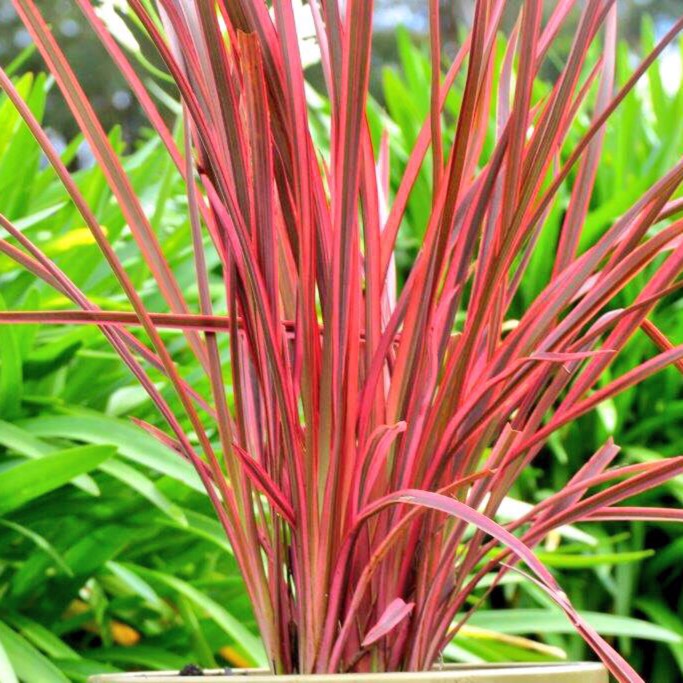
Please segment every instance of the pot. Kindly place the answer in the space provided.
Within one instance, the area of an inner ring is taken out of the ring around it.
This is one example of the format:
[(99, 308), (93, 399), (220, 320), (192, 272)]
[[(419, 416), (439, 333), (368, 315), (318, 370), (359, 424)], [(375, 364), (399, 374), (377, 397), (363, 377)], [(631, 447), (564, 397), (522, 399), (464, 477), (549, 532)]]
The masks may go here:
[(203, 676), (180, 676), (175, 672), (147, 672), (124, 674), (108, 674), (91, 677), (88, 683), (230, 683), (242, 677), (249, 679), (249, 683), (608, 683), (607, 670), (599, 663), (572, 663), (566, 664), (456, 665), (445, 666), (431, 672), (400, 673), (296, 675), (273, 676), (266, 670), (234, 670), (229, 674), (219, 671), (206, 671)]

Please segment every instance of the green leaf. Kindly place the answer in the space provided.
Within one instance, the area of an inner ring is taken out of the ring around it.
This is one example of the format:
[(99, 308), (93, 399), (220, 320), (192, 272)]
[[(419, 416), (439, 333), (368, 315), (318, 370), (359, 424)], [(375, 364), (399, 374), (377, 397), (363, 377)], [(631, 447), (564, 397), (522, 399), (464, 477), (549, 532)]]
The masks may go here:
[(108, 561), (106, 566), (112, 573), (128, 590), (142, 598), (145, 602), (154, 607), (163, 609), (164, 603), (150, 584), (133, 571), (119, 563), (114, 561)]
[[(8, 325), (1, 325), (0, 330), (0, 416), (14, 416), (18, 414), (20, 409), (23, 390), (23, 367), (18, 340), (14, 329)], [(7, 310), (4, 299), (0, 295), (0, 310)]]
[(606, 435), (614, 435), (618, 424), (618, 414), (614, 399), (609, 399), (604, 401), (596, 406), (596, 412), (604, 429)]
[(667, 608), (664, 602), (661, 598), (657, 600), (645, 598), (636, 602), (638, 609), (643, 611), (648, 618), (682, 636), (680, 644), (670, 643), (669, 647), (682, 672), (683, 670), (683, 619)]
[(115, 454), (115, 448), (102, 446), (83, 446), (62, 451), (37, 460), (21, 463), (3, 472), (0, 482), (0, 514), (5, 514), (44, 494), (59, 488), (75, 477), (94, 469)]
[(75, 683), (88, 683), (90, 677), (103, 674), (114, 673), (118, 673), (122, 670), (107, 663), (83, 659), (76, 660), (54, 660), (54, 662), (59, 668), (69, 679)]
[(0, 681), (7, 683), (19, 683), (15, 672), (8, 655), (1, 641), (0, 642)]
[(178, 670), (187, 662), (181, 657), (173, 653), (157, 647), (147, 646), (137, 646), (135, 647), (112, 647), (89, 651), (89, 655), (92, 659), (101, 660), (108, 663), (112, 662), (125, 668), (141, 668), (153, 670), (164, 670), (173, 669)]
[(598, 553), (590, 555), (586, 554), (573, 554), (557, 552), (547, 552), (537, 551), (536, 555), (546, 566), (555, 568), (570, 569), (581, 569), (636, 562), (654, 556), (654, 550), (605, 553)]
[(0, 621), (0, 642), (18, 678), (26, 683), (69, 683), (68, 679), (50, 660), (43, 655), (25, 639), (4, 623)]
[(6, 72), (9, 76), (13, 76), (21, 67), (35, 52), (36, 48), (35, 44), (32, 42), (25, 47), (19, 53), (8, 66), (4, 67)]
[[(183, 510), (187, 523), (181, 526), (185, 531), (208, 541), (215, 545), (225, 552), (231, 555), (233, 554), (232, 548), (226, 537), (225, 532), (220, 523), (215, 519), (191, 510)], [(172, 525), (176, 528), (182, 525), (177, 523)], [(167, 524), (167, 520), (161, 520), (162, 524)]]
[(39, 379), (47, 376), (68, 364), (74, 357), (83, 344), (81, 337), (84, 332), (79, 330), (77, 335), (69, 335), (61, 336), (51, 343), (40, 346), (28, 355), (25, 362), (25, 371), (27, 379)]
[(207, 640), (195, 611), (194, 605), (184, 595), (179, 595), (177, 599), (179, 612), (189, 636), (191, 645), (197, 661), (200, 665), (206, 668), (216, 668), (216, 663), (212, 650)]
[[(462, 633), (458, 634), (453, 644), (463, 653), (469, 653), (485, 662), (522, 662), (526, 663), (535, 662), (551, 662), (565, 659), (566, 655), (560, 648), (556, 649), (530, 640), (526, 643), (524, 638), (493, 632), (483, 631), (479, 634), (470, 633), (464, 634), (464, 628)], [(521, 642), (508, 642), (518, 637)]]
[(237, 619), (222, 606), (204, 594), (188, 583), (171, 575), (132, 564), (125, 564), (129, 569), (152, 583), (158, 583), (183, 596), (209, 617), (233, 639), (247, 658), (256, 666), (267, 666), (267, 659), (260, 639), (252, 633)]
[(101, 466), (101, 470), (118, 479), (144, 497), (165, 514), (183, 527), (187, 525), (187, 520), (182, 510), (168, 499), (156, 486), (154, 482), (131, 466), (116, 460), (111, 460)]
[[(624, 448), (624, 454), (635, 461), (640, 462), (654, 462), (660, 460), (665, 457), (663, 453), (640, 446), (634, 446)], [(663, 486), (677, 499), (679, 503), (683, 503), (683, 483), (679, 477), (666, 482)]]
[[(37, 459), (59, 451), (57, 447), (38, 438), (29, 432), (9, 422), (0, 421), (0, 444), (11, 451), (32, 459)], [(93, 478), (88, 475), (82, 475), (73, 479), (72, 484), (93, 496), (100, 496), (100, 490)]]
[[(102, 524), (98, 526), (87, 528), (87, 533), (74, 539), (70, 537), (66, 543), (70, 545), (63, 553), (64, 561), (71, 567), (74, 574), (81, 579), (86, 579), (100, 570), (107, 562), (115, 557), (130, 544), (133, 537), (130, 528), (115, 524)], [(27, 599), (39, 589), (44, 583), (45, 574), (49, 566), (44, 557), (33, 555), (19, 568), (13, 579), (12, 594), (17, 600)]]
[[(125, 463), (113, 459), (101, 466), (101, 470), (121, 481), (144, 497), (157, 507), (165, 514), (182, 526), (187, 524), (186, 518), (178, 506), (169, 501), (150, 479)], [(38, 438), (33, 434), (12, 424), (0, 422), (0, 444), (29, 457), (40, 457), (56, 451), (55, 447)], [(99, 489), (94, 481), (86, 475), (82, 475), (72, 482), (92, 494), (99, 495)], [(129, 426), (121, 421), (118, 426)]]
[(35, 225), (54, 215), (64, 207), (68, 203), (63, 201), (45, 208), (41, 209), (23, 217), (12, 222), (17, 229), (22, 231)]
[[(110, 395), (105, 412), (108, 416), (115, 417), (124, 416), (131, 413), (140, 406), (150, 401), (149, 396), (144, 388), (140, 386), (126, 386), (115, 391)], [(161, 384), (157, 384), (157, 388), (161, 389)]]
[(80, 655), (44, 626), (19, 614), (11, 614), (6, 616), (6, 621), (24, 638), (47, 655), (53, 660), (57, 659), (64, 660), (76, 660), (80, 659)]
[(193, 467), (152, 437), (134, 425), (83, 410), (70, 409), (66, 415), (42, 415), (34, 419), (20, 421), (19, 426), (37, 436), (66, 438), (90, 443), (116, 446), (119, 454), (141, 465), (177, 480), (198, 491), (204, 493), (204, 489)]
[(42, 550), (52, 558), (57, 566), (61, 568), (63, 572), (69, 576), (73, 576), (73, 572), (56, 549), (44, 537), (30, 529), (15, 522), (4, 519), (0, 519), (0, 525), (11, 529), (31, 540), (36, 546)]
[[(530, 504), (516, 499), (506, 495), (496, 511), (496, 518), (502, 521), (513, 521), (526, 514), (533, 508)], [(557, 529), (557, 533), (564, 538), (592, 546), (597, 545), (597, 538), (574, 526), (569, 525), (565, 525)]]
[[(564, 614), (553, 610), (539, 609), (503, 609), (499, 610), (481, 610), (475, 613), (468, 623), (473, 626), (510, 634), (551, 633), (575, 634), (576, 630)], [(603, 636), (624, 636), (670, 643), (683, 643), (681, 636), (669, 629), (634, 618), (591, 612), (579, 611), (580, 615)]]
[(64, 553), (65, 559), (79, 576), (86, 576), (97, 571), (110, 560), (118, 555), (134, 538), (131, 534), (131, 529), (120, 525), (111, 524), (97, 527), (86, 537), (82, 538)]

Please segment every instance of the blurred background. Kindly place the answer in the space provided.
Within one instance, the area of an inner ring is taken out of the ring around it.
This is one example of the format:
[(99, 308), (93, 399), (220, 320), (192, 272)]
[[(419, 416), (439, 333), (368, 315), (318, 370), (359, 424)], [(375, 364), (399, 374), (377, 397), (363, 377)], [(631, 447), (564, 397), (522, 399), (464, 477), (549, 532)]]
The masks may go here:
[[(96, 37), (86, 29), (82, 15), (70, 0), (53, 0), (39, 3), (67, 54), (71, 57), (86, 90), (107, 128), (120, 123), (123, 127), (125, 140), (132, 143), (144, 121), (125, 83), (103, 51)], [(379, 83), (381, 67), (397, 63), (395, 31), (398, 26), (405, 26), (418, 42), (426, 42), (428, 29), (427, 4), (426, 0), (376, 0), (375, 22), (374, 91), (381, 98)], [(619, 0), (620, 36), (635, 46), (639, 36), (641, 19), (645, 13), (652, 18), (658, 36), (666, 32), (681, 9), (680, 0)], [(30, 41), (30, 37), (13, 10), (11, 0), (0, 0), (0, 63), (9, 63)], [(474, 3), (470, 0), (441, 0), (443, 44), (447, 55), (453, 51), (456, 37), (463, 26), (470, 26)], [(51, 93), (45, 122), (65, 139), (70, 139), (77, 132), (72, 118), (56, 93)], [(40, 57), (32, 55), (24, 63), (19, 71), (41, 69)], [(521, 0), (508, 0), (507, 18), (516, 16)], [(148, 57), (155, 63), (155, 55), (149, 52)], [(676, 71), (681, 67), (671, 66)]]

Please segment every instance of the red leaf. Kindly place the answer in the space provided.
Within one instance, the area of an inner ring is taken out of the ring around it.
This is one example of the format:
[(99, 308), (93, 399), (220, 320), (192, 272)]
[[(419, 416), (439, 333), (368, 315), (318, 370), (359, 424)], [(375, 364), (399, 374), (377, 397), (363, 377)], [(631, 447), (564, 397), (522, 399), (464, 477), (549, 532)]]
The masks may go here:
[(296, 526), (296, 520), (294, 510), (282, 491), (272, 479), (265, 469), (251, 456), (242, 448), (238, 444), (233, 444), (234, 447), (246, 469), (247, 473), (258, 489), (266, 496), (273, 506), (292, 526)]
[(367, 632), (366, 636), (362, 642), (362, 647), (368, 647), (389, 633), (405, 619), (409, 616), (414, 607), (414, 602), (406, 603), (402, 598), (396, 598), (389, 604), (376, 624)]

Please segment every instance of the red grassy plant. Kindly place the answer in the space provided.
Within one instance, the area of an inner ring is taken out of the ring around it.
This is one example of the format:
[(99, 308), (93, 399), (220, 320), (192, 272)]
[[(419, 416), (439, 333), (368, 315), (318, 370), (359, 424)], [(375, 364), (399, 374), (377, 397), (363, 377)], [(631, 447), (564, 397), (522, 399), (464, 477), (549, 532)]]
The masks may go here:
[[(3, 72), (0, 85), (17, 107), (74, 200), (132, 305), (129, 313), (102, 311), (46, 256), (5, 218), (0, 219), (12, 238), (0, 242), (3, 251), (70, 298), (79, 311), (1, 314), (3, 322), (96, 323), (149, 393), (168, 424), (169, 434), (141, 425), (195, 464), (241, 566), (271, 666), (276, 673), (425, 669), (469, 616), (468, 600), (486, 573), (502, 575), (519, 565), (555, 601), (619, 680), (641, 680), (625, 660), (577, 614), (556, 582), (530, 550), (551, 531), (568, 523), (620, 519), (681, 520), (681, 512), (617, 504), (683, 472), (683, 457), (610, 468), (619, 448), (609, 441), (556, 493), (507, 526), (494, 521), (499, 505), (554, 431), (671, 363), (683, 370), (683, 347), (674, 347), (647, 317), (659, 300), (676, 290), (683, 263), (683, 220), (669, 220), (681, 206), (670, 199), (683, 178), (682, 160), (582, 254), (577, 246), (594, 184), (604, 128), (612, 113), (683, 24), (680, 20), (615, 95), (616, 7), (610, 0), (556, 2), (545, 20), (540, 0), (523, 2), (494, 92), (494, 44), (505, 2), (477, 0), (471, 32), (444, 79), (440, 78), (439, 2), (430, 0), (432, 47), (431, 113), (418, 136), (400, 187), (389, 197), (387, 146), (374, 149), (365, 113), (371, 56), (372, 0), (314, 0), (311, 4), (332, 112), (329, 156), (313, 146), (301, 60), (291, 0), (223, 0), (158, 0), (158, 15), (147, 0), (128, 0), (177, 85), (185, 114), (185, 149), (177, 149), (149, 93), (87, 0), (75, 0), (120, 69), (186, 181), (200, 304), (199, 314), (190, 312), (152, 227), (72, 70), (33, 0), (13, 0), (108, 180), (169, 311), (147, 311), (101, 227), (42, 130)], [(513, 326), (504, 325), (550, 208), (572, 172), (574, 180), (549, 284)], [(396, 239), (416, 175), (432, 148), (433, 210), (409, 277), (397, 295), (392, 264)], [(160, 333), (163, 327), (180, 328), (211, 383), (212, 397), (202, 397), (182, 379)], [(564, 65), (547, 98), (534, 102), (531, 85), (576, 4), (580, 15)], [(659, 354), (596, 390), (603, 372), (640, 328), (657, 344)], [(457, 73), (467, 70), (453, 145), (444, 145), (440, 108)], [(205, 261), (207, 247), (220, 254), (228, 316), (214, 316)], [(597, 89), (591, 124), (568, 156), (560, 152), (592, 90)], [(178, 394), (183, 414), (175, 414), (150, 378), (148, 365), (164, 372)], [(228, 403), (219, 347), (221, 334), (229, 336), (234, 406)], [(614, 309), (614, 297), (643, 272), (648, 282), (629, 306)], [(483, 156), (485, 134), (494, 106), (498, 117), (493, 153)], [(127, 330), (142, 325), (150, 343), (146, 346)], [(199, 442), (196, 447), (180, 424), (188, 420)]]

